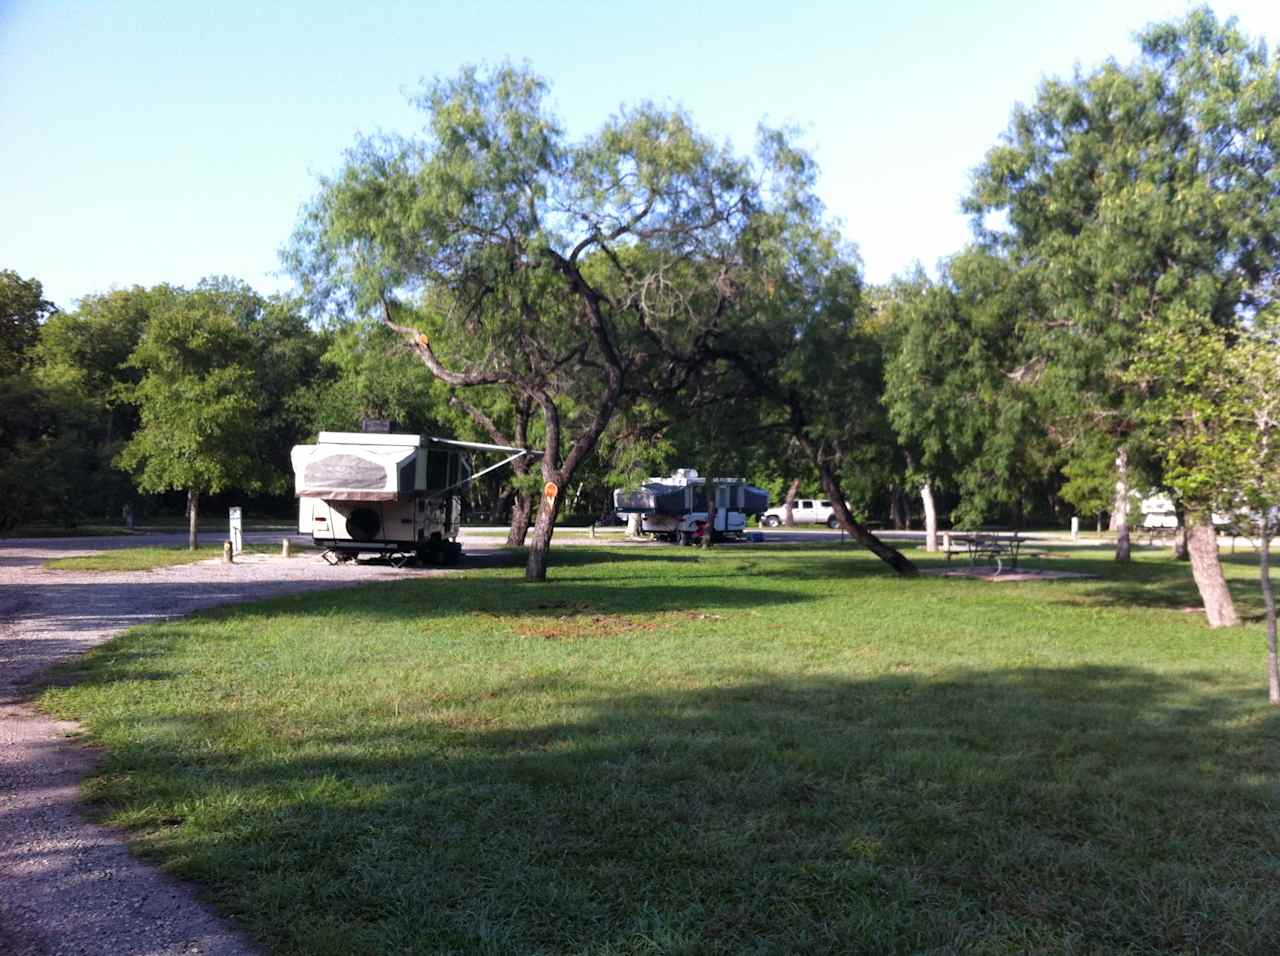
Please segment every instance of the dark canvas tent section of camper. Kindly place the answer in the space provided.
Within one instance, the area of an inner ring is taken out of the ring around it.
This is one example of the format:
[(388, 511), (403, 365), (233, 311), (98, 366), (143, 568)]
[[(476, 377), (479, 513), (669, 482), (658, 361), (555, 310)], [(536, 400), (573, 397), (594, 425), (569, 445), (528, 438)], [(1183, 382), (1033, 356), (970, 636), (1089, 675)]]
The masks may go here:
[[(742, 540), (748, 516), (764, 512), (768, 507), (768, 492), (739, 478), (718, 477), (704, 478), (693, 468), (679, 468), (671, 476), (650, 478), (637, 489), (616, 489), (614, 493), (615, 511), (640, 515), (640, 533), (687, 544), (695, 536), (707, 533), (722, 539)], [(713, 518), (708, 506), (708, 491), (712, 496), (715, 513)]]
[(651, 478), (642, 484), (638, 490), (616, 489), (614, 493), (615, 510), (622, 513), (641, 513), (676, 516), (705, 511), (705, 486), (708, 479), (716, 489), (724, 489), (720, 506), (747, 514), (758, 514), (768, 509), (769, 496), (766, 490), (748, 484), (741, 478), (703, 478), (693, 469), (678, 469), (670, 478)]

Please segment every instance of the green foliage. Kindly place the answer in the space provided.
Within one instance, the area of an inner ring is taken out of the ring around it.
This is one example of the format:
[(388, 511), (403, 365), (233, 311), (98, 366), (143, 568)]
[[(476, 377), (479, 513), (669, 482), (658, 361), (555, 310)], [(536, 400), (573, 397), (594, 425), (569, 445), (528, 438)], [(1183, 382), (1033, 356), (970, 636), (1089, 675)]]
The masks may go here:
[(55, 313), (41, 328), (35, 373), (41, 385), (51, 397), (69, 439), (58, 459), (63, 488), (61, 510), (67, 522), (89, 517), (119, 519), (121, 507), (137, 496), (127, 475), (114, 465), (114, 460), (139, 423), (136, 409), (121, 399), (121, 390), (137, 384), (141, 372), (125, 364), (139, 341), (151, 313), (176, 293), (170, 286), (136, 287), (81, 298), (75, 311)]
[(1064, 444), (1093, 452), (1080, 436), (1101, 431), (1115, 447), (1139, 440), (1138, 419), (1145, 396), (1129, 372), (1152, 325), (1177, 324), (1182, 311), (1191, 311), (1226, 329), (1258, 305), (1263, 278), (1275, 272), (1280, 251), (1280, 196), (1273, 177), (1280, 154), (1280, 80), (1264, 46), (1250, 42), (1231, 22), (1221, 24), (1207, 8), (1198, 8), (1182, 20), (1150, 27), (1140, 34), (1141, 58), (1129, 67), (1110, 62), (1088, 74), (1044, 82), (1034, 102), (1016, 109), (1003, 143), (988, 154), (966, 203), (981, 239), (1039, 286), (1038, 304), (1022, 328), (1029, 350), (1043, 362), (1037, 378)]
[(1184, 311), (1177, 322), (1153, 323), (1143, 340), (1143, 356), (1131, 369), (1131, 378), (1149, 395), (1141, 420), (1159, 439), (1164, 450), (1165, 480), (1189, 507), (1204, 512), (1234, 512), (1243, 508), (1259, 512), (1280, 504), (1280, 324), (1273, 313), (1258, 315), (1243, 329), (1230, 334), (1204, 316)]
[(1025, 348), (1024, 327), (1036, 309), (1036, 286), (1003, 257), (973, 248), (945, 263), (937, 284), (919, 274), (896, 285), (883, 307), (894, 346), (885, 377), (884, 402), (898, 437), (905, 446), (918, 476), (962, 496), (952, 522), (958, 526), (979, 526), (1005, 510), (1019, 514), (1032, 491), (1045, 483), (1056, 463), (1032, 382), (1038, 367)]
[(1062, 469), (1065, 481), (1059, 491), (1060, 496), (1084, 515), (1100, 515), (1113, 509), (1115, 498), (1116, 470), (1113, 451), (1107, 443), (1095, 440), (1088, 449), (1078, 449), (1064, 465)]
[(56, 307), (43, 298), (43, 285), (35, 279), (24, 279), (12, 270), (0, 270), (0, 377), (11, 375), (29, 367), (33, 358), (32, 352), (37, 341), (41, 322), (50, 314), (56, 312)]
[(60, 460), (76, 451), (72, 415), (57, 402), (57, 395), (42, 386), (34, 371), (38, 357), (37, 345), (42, 321), (56, 309), (43, 298), (42, 284), (34, 279), (23, 279), (11, 270), (0, 271), (0, 529), (34, 521), (64, 518), (68, 479), (59, 467)]
[(362, 418), (388, 419), (400, 431), (440, 433), (445, 402), (443, 391), (420, 361), (405, 345), (401, 337), (377, 321), (357, 321), (337, 327), (328, 337), (328, 347), (322, 356), (323, 378), (313, 386), (310, 396), (314, 411), (313, 426), (316, 430), (358, 430)]
[(76, 459), (75, 429), (69, 426), (67, 411), (26, 372), (0, 376), (0, 530), (43, 520), (66, 522), (72, 477), (64, 462)]
[(261, 433), (254, 422), (265, 406), (254, 363), (256, 342), (243, 326), (243, 300), (238, 290), (202, 289), (173, 295), (150, 315), (144, 334), (127, 362), (143, 376), (136, 385), (121, 387), (121, 396), (138, 407), (141, 424), (117, 458), (118, 463), (132, 474), (139, 489), (147, 493), (181, 489), (213, 493), (232, 487), (255, 490), (281, 480), (265, 466)]

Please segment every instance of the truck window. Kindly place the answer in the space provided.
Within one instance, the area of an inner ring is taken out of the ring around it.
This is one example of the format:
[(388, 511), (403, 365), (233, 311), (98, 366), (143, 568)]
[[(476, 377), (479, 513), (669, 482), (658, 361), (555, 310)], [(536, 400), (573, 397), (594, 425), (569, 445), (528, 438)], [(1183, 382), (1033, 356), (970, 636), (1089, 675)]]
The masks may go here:
[(832, 507), (832, 502), (828, 500), (824, 500), (820, 502), (821, 507), (828, 508)]
[(811, 510), (813, 507), (813, 500), (803, 500), (799, 503), (799, 507), (803, 510)]

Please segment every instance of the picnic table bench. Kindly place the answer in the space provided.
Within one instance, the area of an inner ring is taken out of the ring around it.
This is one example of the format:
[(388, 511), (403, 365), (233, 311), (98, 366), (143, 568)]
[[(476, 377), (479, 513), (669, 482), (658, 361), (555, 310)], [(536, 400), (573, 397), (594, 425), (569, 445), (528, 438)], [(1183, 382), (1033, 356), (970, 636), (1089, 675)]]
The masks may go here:
[(1157, 541), (1171, 543), (1179, 531), (1177, 527), (1152, 526), (1154, 527), (1142, 527), (1137, 530), (1137, 537), (1146, 536), (1148, 547), (1154, 546)]
[(997, 574), (1003, 572), (1006, 563), (1010, 569), (1017, 570), (1022, 545), (1026, 541), (1016, 531), (1011, 535), (1003, 535), (991, 532), (955, 533), (948, 532), (944, 536), (944, 552), (949, 562), (953, 554), (967, 554), (971, 565), (975, 566), (981, 563), (994, 564)]

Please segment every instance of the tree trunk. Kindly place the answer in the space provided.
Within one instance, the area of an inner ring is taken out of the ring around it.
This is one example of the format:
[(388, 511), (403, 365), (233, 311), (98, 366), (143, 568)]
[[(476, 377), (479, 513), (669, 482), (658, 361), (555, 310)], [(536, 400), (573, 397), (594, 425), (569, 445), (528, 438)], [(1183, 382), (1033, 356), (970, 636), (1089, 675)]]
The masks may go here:
[(642, 536), (642, 514), (634, 512), (627, 515), (627, 537), (634, 539), (640, 539)]
[(799, 489), (801, 482), (799, 478), (793, 480), (788, 489), (783, 506), (784, 511), (783, 518), (784, 525), (790, 527), (794, 527), (794, 518), (793, 513), (794, 505)]
[(1101, 512), (1097, 515), (1096, 531), (1100, 536), (1104, 528), (1102, 527), (1103, 521), (1103, 516)]
[(1187, 531), (1185, 525), (1181, 525), (1175, 529), (1172, 545), (1172, 551), (1174, 559), (1178, 561), (1190, 561), (1190, 554), (1187, 541)]
[(909, 522), (909, 516), (904, 493), (900, 487), (894, 486), (891, 493), (891, 520), (894, 530), (905, 530)]
[(515, 547), (523, 546), (528, 532), (532, 510), (532, 496), (527, 492), (521, 491), (516, 493), (513, 505), (507, 545)]
[(192, 490), (188, 490), (187, 508), (188, 516), (188, 527), (189, 549), (194, 552), (198, 547), (198, 516), (199, 492)]
[[(545, 581), (546, 577), (548, 553), (554, 531), (555, 519), (558, 514), (563, 496), (558, 492), (549, 505), (545, 495), (541, 496), (539, 509), (533, 531), (533, 538), (528, 553), (525, 576), (526, 580), (538, 582)], [(555, 477), (547, 479), (555, 482)], [(556, 481), (558, 488), (561, 483)]]
[(1177, 525), (1173, 538), (1172, 550), (1174, 559), (1181, 561), (1190, 561), (1190, 555), (1187, 544), (1187, 529), (1186, 510), (1180, 505), (1175, 505), (1175, 518)]
[(1274, 706), (1280, 707), (1280, 665), (1277, 653), (1277, 609), (1274, 588), (1270, 576), (1270, 552), (1273, 529), (1270, 519), (1270, 509), (1264, 505), (1262, 523), (1262, 539), (1259, 563), (1260, 567), (1260, 581), (1264, 604), (1267, 634), (1269, 701)]
[(1187, 534), (1193, 575), (1205, 608), (1209, 625), (1213, 628), (1239, 625), (1240, 621), (1224, 576), (1220, 562), (1216, 532), (1209, 513), (1189, 512)]
[(1115, 461), (1116, 473), (1115, 496), (1113, 506), (1112, 522), (1116, 535), (1115, 561), (1128, 562), (1131, 557), (1130, 531), (1128, 522), (1129, 494), (1128, 452), (1126, 446), (1121, 446), (1117, 452)]
[(915, 565), (897, 550), (875, 536), (871, 531), (855, 521), (846, 506), (842, 489), (837, 478), (827, 465), (815, 462), (819, 469), (822, 486), (827, 496), (831, 500), (833, 509), (839, 522), (859, 543), (888, 564), (901, 575), (913, 576), (918, 573)]
[(930, 482), (926, 481), (922, 485), (920, 491), (925, 518), (925, 544), (927, 552), (934, 552), (938, 551), (937, 528), (937, 519), (936, 506)]

